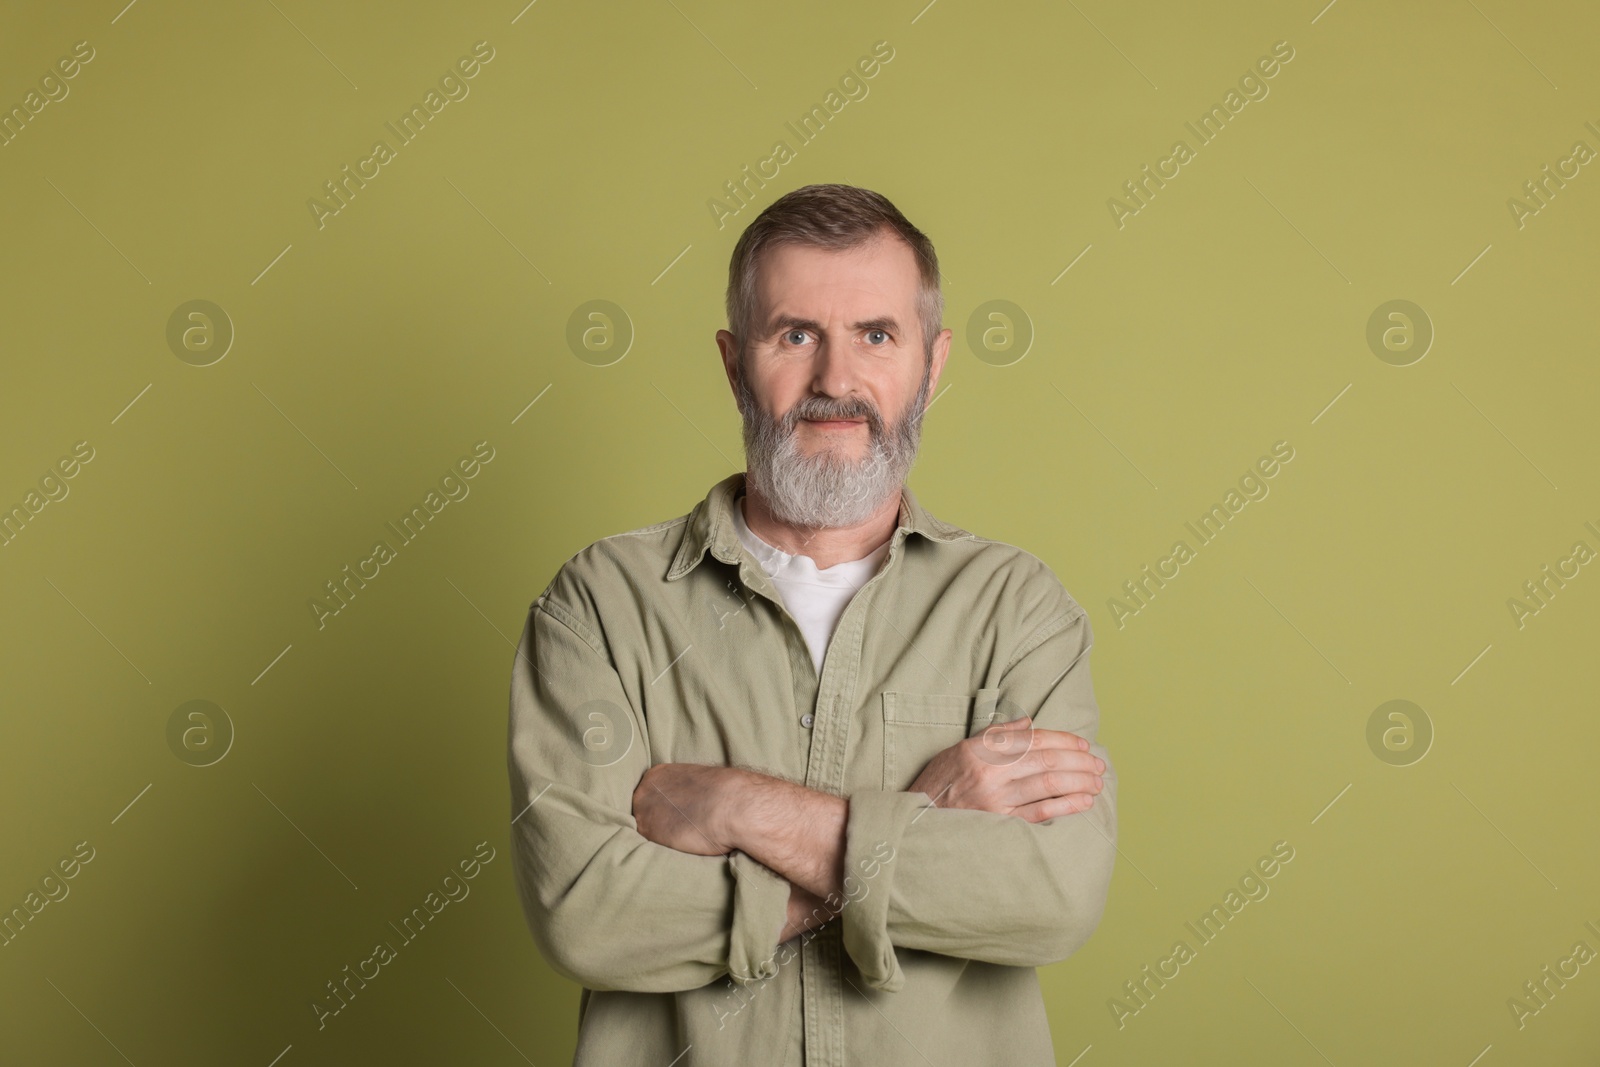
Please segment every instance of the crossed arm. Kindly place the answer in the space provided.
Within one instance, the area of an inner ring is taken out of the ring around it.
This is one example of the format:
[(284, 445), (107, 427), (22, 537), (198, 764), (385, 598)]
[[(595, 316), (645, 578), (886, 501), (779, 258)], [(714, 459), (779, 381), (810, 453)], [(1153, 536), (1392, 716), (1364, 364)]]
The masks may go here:
[[(741, 850), (791, 883), (788, 913), (778, 943), (824, 923), (842, 910), (849, 800), (750, 770), (713, 765), (663, 762), (648, 769), (633, 794), (633, 812), (639, 833), (647, 839), (688, 854), (713, 856)], [(1031, 718), (996, 725), (935, 755), (909, 789), (930, 796), (934, 806), (965, 808), (1017, 816), (1033, 822), (1086, 810), (1102, 787), (1103, 761), (1089, 752), (1089, 742), (1071, 732), (1033, 728)]]
[[(1082, 609), (1064, 611), (1035, 629), (996, 680), (1013, 704), (1035, 709), (1033, 717), (967, 739), (937, 754), (907, 791), (864, 790), (844, 799), (744, 769), (673, 763), (650, 766), (644, 726), (599, 635), (570, 604), (583, 598), (569, 589), (562, 598), (543, 596), (531, 607), (513, 667), (508, 745), (515, 882), (539, 950), (552, 969), (589, 989), (658, 992), (699, 988), (724, 976), (746, 983), (776, 974), (773, 950), (797, 934), (840, 915), (843, 944), (868, 986), (892, 992), (904, 985), (896, 948), (918, 950), (1012, 966), (1041, 966), (1069, 956), (1090, 936), (1103, 910), (1115, 856), (1117, 777), (1105, 749), (1094, 740), (1099, 720), (1086, 658), (1093, 638)], [(1024, 737), (1025, 755), (1010, 759)]]

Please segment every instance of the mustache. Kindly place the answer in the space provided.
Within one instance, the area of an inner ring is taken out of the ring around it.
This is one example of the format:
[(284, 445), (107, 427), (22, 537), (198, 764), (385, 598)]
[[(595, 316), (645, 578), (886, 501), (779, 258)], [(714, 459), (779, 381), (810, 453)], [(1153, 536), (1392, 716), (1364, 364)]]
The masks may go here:
[(809, 397), (793, 405), (783, 420), (786, 433), (792, 433), (801, 419), (815, 420), (866, 419), (874, 435), (882, 432), (884, 425), (882, 418), (875, 406), (863, 398), (836, 400), (824, 397)]

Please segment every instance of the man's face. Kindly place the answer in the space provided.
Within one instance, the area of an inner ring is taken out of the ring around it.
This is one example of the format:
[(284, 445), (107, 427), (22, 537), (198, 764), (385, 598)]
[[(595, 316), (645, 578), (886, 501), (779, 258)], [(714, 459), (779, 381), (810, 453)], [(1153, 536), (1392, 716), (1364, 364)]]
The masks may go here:
[(922, 413), (947, 358), (951, 333), (945, 329), (935, 337), (930, 358), (924, 346), (917, 306), (919, 276), (913, 250), (899, 238), (883, 236), (846, 251), (832, 251), (804, 245), (781, 245), (763, 254), (758, 275), (758, 313), (742, 359), (731, 333), (717, 333), (726, 371), (743, 415), (749, 479), (780, 520), (802, 527), (839, 527), (862, 523), (902, 486), (918, 449)]

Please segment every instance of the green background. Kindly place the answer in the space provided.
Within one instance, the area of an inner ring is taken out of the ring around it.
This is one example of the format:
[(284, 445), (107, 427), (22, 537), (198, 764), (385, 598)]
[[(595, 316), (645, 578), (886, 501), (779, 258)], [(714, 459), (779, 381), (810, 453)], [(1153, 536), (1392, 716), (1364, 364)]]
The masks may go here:
[[(17, 105), (80, 39), (96, 54), (0, 153), (4, 204), (0, 504), (18, 505), (78, 440), (95, 455), (0, 553), (0, 907), (16, 907), (80, 840), (95, 856), (0, 954), (0, 1062), (87, 1064), (565, 1063), (572, 1057), (578, 995), (534, 951), (511, 882), (504, 730), (512, 651), (529, 603), (568, 557), (596, 538), (681, 515), (742, 461), (739, 420), (715, 353), (728, 258), (741, 227), (784, 190), (840, 180), (883, 191), (938, 244), (954, 345), (911, 484), (935, 515), (1039, 555), (1092, 615), (1101, 734), (1120, 771), (1120, 857), (1103, 922), (1085, 949), (1041, 973), (1060, 1063), (1580, 1064), (1600, 1055), (1600, 967), (1591, 962), (1521, 1028), (1506, 1003), (1581, 940), (1600, 951), (1600, 867), (1593, 830), (1598, 567), (1588, 564), (1520, 628), (1506, 603), (1600, 524), (1595, 423), (1597, 164), (1589, 164), (1520, 228), (1506, 202), (1600, 126), (1590, 4), (1455, 3), (1016, 4), (571, 4), (109, 3), (8, 7), (0, 40), (0, 107)], [(483, 840), (497, 851), (470, 887), (321, 1031), (309, 1004)], [(319, 630), (308, 604), (483, 439), (496, 455), (419, 537)], [(1296, 457), (1135, 616), (1119, 627), (1111, 601), (1281, 439)], [(480, 40), (495, 57), (321, 229), (307, 205)], [(1436, 336), (1421, 361), (1394, 367), (1367, 345), (1368, 317), (1396, 298), (1423, 308)], [(236, 333), (224, 359), (195, 367), (167, 345), (168, 318), (196, 298), (220, 305)], [(222, 707), (234, 733), (223, 759), (197, 768), (167, 741), (174, 710), (194, 699)], [(1434, 733), (1424, 759), (1394, 766), (1366, 738), (1374, 709), (1395, 698), (1418, 705)], [(634, 335), (622, 359), (580, 359), (565, 340), (573, 311), (598, 298), (622, 307)], [(1295, 858), (1204, 948), (1186, 929), (1281, 840)], [(1281, 40), (1295, 55), (1209, 145), (1186, 130)], [(786, 130), (881, 40), (895, 53), (808, 145)], [(1024, 357), (970, 348), (968, 321), (993, 299), (1020, 307), (1034, 336)], [(1119, 229), (1106, 202), (1182, 137), (1196, 157)], [(1120, 1028), (1107, 1004), (1182, 938), (1197, 957)], [(707, 203), (782, 138), (795, 156), (720, 229)]]

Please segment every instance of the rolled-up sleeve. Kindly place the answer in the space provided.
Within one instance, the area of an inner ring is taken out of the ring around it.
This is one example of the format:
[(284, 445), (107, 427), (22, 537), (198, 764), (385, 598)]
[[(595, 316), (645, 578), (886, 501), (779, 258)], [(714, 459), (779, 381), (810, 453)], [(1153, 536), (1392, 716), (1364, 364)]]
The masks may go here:
[(1014, 714), (1031, 713), (1036, 728), (1070, 731), (1090, 741), (1090, 751), (1104, 761), (1103, 789), (1086, 811), (1034, 823), (1017, 816), (933, 806), (922, 792), (861, 791), (851, 795), (844, 860), (846, 873), (871, 872), (861, 883), (866, 890), (842, 909), (841, 921), (844, 946), (868, 985), (895, 992), (905, 983), (896, 947), (1014, 966), (1042, 966), (1067, 958), (1088, 940), (1103, 914), (1115, 858), (1117, 777), (1111, 759), (1096, 739), (1099, 715), (1091, 683), (1088, 654), (1094, 640), (1088, 616), (1075, 603), (1026, 639), (999, 680), (1000, 697)]
[(556, 972), (590, 989), (665, 992), (698, 988), (726, 975), (743, 983), (775, 975), (778, 940), (786, 921), (790, 882), (740, 851), (721, 857), (691, 856), (640, 836), (632, 812), (632, 792), (651, 763), (646, 723), (629, 699), (604, 647), (576, 613), (542, 595), (530, 608), (512, 671), (508, 740), (514, 877), (527, 921), (541, 955)]

